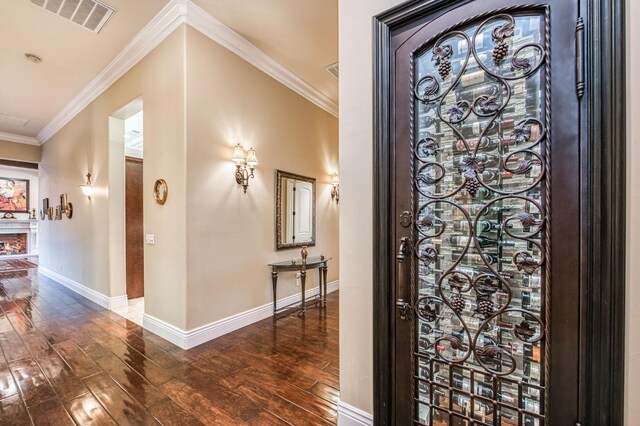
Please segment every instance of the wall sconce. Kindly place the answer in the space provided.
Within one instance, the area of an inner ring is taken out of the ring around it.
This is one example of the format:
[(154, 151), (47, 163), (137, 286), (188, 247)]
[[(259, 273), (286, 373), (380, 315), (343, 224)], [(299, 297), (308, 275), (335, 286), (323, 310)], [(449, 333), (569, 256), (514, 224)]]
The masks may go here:
[(252, 148), (245, 152), (244, 148), (238, 143), (234, 148), (232, 159), (236, 164), (236, 168), (235, 179), (237, 183), (243, 187), (246, 194), (249, 183), (249, 178), (254, 178), (254, 173), (255, 167), (259, 164), (256, 155), (256, 151)]
[(90, 172), (86, 175), (87, 179), (86, 184), (80, 186), (82, 191), (84, 195), (88, 197), (90, 201), (93, 194), (94, 196), (95, 189), (93, 186), (92, 176)]
[(332, 189), (331, 192), (331, 196), (332, 200), (335, 200), (336, 204), (339, 204), (339, 176), (338, 172), (336, 172), (332, 175), (331, 180)]

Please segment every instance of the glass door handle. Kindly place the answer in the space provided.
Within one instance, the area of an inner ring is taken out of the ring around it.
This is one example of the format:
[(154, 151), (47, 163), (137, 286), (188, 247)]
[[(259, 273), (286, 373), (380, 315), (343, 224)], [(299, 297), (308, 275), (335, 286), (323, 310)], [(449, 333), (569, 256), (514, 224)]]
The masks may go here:
[(402, 237), (400, 240), (400, 244), (396, 258), (397, 262), (397, 293), (398, 297), (396, 301), (396, 306), (402, 320), (406, 320), (409, 312), (410, 312), (410, 305), (406, 300), (406, 265), (407, 255), (410, 251), (409, 237)]

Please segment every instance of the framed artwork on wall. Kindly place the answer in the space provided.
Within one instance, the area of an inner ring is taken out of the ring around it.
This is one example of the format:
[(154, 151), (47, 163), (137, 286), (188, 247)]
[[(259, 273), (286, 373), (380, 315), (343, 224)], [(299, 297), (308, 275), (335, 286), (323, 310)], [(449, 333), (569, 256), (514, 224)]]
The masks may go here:
[(29, 180), (25, 179), (0, 177), (0, 212), (25, 213), (29, 213)]

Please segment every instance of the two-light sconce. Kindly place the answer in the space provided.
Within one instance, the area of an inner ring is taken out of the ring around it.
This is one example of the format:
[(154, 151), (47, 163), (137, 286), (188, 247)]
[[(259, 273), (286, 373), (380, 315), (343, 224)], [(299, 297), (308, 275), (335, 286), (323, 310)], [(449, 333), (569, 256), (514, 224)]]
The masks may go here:
[(249, 185), (249, 179), (254, 177), (254, 171), (258, 163), (256, 152), (252, 147), (247, 151), (238, 143), (234, 148), (232, 159), (236, 164), (236, 168), (235, 179), (237, 183), (243, 187), (245, 194)]
[(331, 180), (332, 189), (331, 192), (331, 196), (332, 200), (335, 200), (336, 204), (339, 204), (339, 176), (338, 172), (336, 172), (332, 175)]
[[(41, 220), (49, 219), (50, 221), (57, 220), (63, 220), (63, 215), (70, 219), (73, 217), (73, 206), (71, 202), (68, 202), (68, 198), (66, 193), (60, 195), (60, 204), (56, 206), (54, 211), (54, 207), (49, 205), (49, 198), (44, 198), (42, 201), (42, 208), (40, 211), (40, 216)], [(36, 217), (35, 209), (33, 209), (33, 213), (31, 219), (35, 219)]]
[(86, 176), (87, 179), (85, 184), (84, 185), (80, 185), (80, 187), (84, 195), (88, 197), (89, 201), (94, 194), (95, 192), (95, 188), (93, 187), (92, 174), (88, 173)]

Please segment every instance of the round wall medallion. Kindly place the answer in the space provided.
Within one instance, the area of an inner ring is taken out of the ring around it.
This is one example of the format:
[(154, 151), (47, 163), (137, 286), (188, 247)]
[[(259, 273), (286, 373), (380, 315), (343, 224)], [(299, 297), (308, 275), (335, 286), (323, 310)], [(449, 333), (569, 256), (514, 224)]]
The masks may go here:
[(73, 215), (73, 207), (72, 203), (68, 202), (63, 208), (65, 215), (68, 219), (71, 219)]
[(154, 185), (154, 190), (155, 200), (157, 204), (161, 205), (165, 205), (168, 195), (168, 187), (166, 181), (163, 179), (157, 179)]

